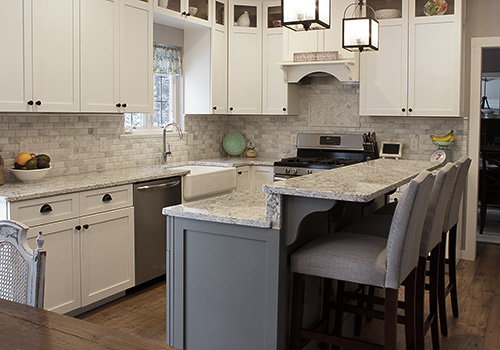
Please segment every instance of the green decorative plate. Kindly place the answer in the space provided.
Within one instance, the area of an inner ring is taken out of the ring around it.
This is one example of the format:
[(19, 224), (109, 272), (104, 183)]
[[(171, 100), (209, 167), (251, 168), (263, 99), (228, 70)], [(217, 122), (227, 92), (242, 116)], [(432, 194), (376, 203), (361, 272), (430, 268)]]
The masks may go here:
[(231, 132), (225, 136), (223, 142), (223, 146), (226, 152), (231, 155), (240, 155), (245, 149), (246, 145), (246, 141), (244, 137), (239, 133), (235, 132)]

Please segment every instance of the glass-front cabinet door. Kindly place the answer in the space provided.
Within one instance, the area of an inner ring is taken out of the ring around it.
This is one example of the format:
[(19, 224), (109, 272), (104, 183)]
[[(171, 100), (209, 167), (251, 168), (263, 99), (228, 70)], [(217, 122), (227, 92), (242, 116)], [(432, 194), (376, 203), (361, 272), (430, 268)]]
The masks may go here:
[(182, 20), (185, 20), (207, 26), (209, 26), (210, 11), (209, 0), (154, 0), (155, 4), (154, 8), (155, 14), (155, 21), (160, 24), (169, 25), (174, 27), (183, 28)]
[(375, 10), (375, 14), (378, 20), (401, 18), (405, 18), (405, 11), (410, 11), (409, 15), (412, 17), (427, 17), (449, 15), (455, 15), (455, 0), (368, 0), (365, 2)]
[(208, 22), (209, 16), (209, 0), (187, 0), (187, 8), (185, 9), (186, 13), (186, 16), (193, 18), (199, 19)]

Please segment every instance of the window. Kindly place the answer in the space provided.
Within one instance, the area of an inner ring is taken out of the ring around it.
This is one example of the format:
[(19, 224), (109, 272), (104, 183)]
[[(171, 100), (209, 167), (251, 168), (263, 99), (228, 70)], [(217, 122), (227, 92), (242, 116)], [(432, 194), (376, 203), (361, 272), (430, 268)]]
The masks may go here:
[(141, 132), (159, 129), (169, 122), (175, 121), (182, 125), (180, 120), (181, 112), (178, 106), (180, 106), (179, 99), (181, 89), (182, 63), (182, 52), (180, 48), (175, 47), (171, 47), (155, 44), (154, 49), (154, 114), (130, 113), (125, 113), (125, 128), (126, 132), (136, 131)]

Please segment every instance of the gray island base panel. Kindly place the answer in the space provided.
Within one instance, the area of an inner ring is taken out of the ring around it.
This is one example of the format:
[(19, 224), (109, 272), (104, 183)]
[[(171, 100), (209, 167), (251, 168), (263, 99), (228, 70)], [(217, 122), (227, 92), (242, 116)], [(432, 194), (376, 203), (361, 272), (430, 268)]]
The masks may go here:
[[(332, 232), (344, 205), (359, 207), (408, 182), (422, 171), (436, 169), (440, 164), (428, 162), (380, 160), (362, 163), (368, 165), (347, 171), (357, 165), (322, 172), (320, 176), (315, 174), (263, 186), (265, 194), (247, 193), (235, 193), (185, 205), (166, 208), (163, 212), (167, 217), (167, 323), (168, 344), (185, 350), (248, 349), (283, 350), (287, 348), (289, 313), (290, 284), (287, 260), (292, 252), (315, 237)], [(320, 307), (319, 289), (314, 287), (307, 297), (306, 316), (312, 321)], [(269, 210), (273, 213), (270, 221)]]

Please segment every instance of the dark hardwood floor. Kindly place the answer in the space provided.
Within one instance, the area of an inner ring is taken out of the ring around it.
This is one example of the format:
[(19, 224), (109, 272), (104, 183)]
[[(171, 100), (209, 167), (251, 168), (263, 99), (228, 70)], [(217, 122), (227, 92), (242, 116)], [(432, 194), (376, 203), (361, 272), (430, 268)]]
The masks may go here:
[[(477, 259), (473, 262), (461, 260), (457, 267), (459, 304), (460, 317), (456, 319), (451, 315), (451, 306), (448, 297), (447, 302), (449, 337), (441, 337), (441, 350), (493, 350), (500, 349), (500, 245), (479, 243), (477, 251)], [(165, 302), (166, 296), (165, 281), (161, 280), (142, 288), (138, 288), (133, 292), (117, 300), (78, 317), (88, 321), (140, 335), (144, 337), (163, 342), (166, 342), (166, 307)], [(372, 321), (364, 327), (362, 337), (375, 341), (382, 341), (380, 337), (382, 328), (380, 321)], [(404, 335), (402, 325), (398, 330), (399, 348), (404, 349)], [(426, 338), (426, 348), (431, 350), (430, 331)]]

